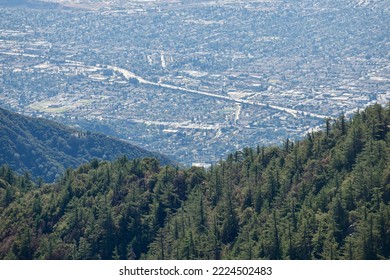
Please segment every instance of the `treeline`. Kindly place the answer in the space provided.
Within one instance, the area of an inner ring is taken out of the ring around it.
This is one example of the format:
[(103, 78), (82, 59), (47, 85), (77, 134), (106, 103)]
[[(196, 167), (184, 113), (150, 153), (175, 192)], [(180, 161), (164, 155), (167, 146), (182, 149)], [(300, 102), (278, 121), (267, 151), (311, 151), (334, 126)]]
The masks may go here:
[(6, 165), (0, 169), (0, 258), (7, 259), (390, 259), (390, 132), (390, 106), (374, 105), (358, 113), (349, 121), (343, 116), (336, 120), (326, 120), (326, 128), (322, 131), (309, 133), (304, 140), (293, 142), (288, 139), (279, 147), (244, 148), (206, 170), (200, 168), (180, 169), (170, 166), (160, 166), (156, 159), (130, 160), (122, 156), (113, 162), (92, 161), (74, 170), (68, 169), (56, 183), (36, 185), (27, 176), (16, 176)]
[(287, 139), (281, 147), (246, 149), (238, 151), (204, 173), (205, 180), (192, 191), (188, 199), (179, 210), (168, 218), (165, 226), (158, 233), (146, 257), (153, 259), (334, 259), (388, 259), (390, 255), (390, 158), (390, 109), (376, 105), (356, 114), (352, 120), (348, 121), (342, 115), (337, 121), (327, 120), (325, 131), (308, 134), (304, 141), (291, 142)]
[(123, 154), (132, 159), (142, 157), (158, 157), (164, 164), (171, 162), (167, 158), (159, 154), (150, 152), (120, 140), (97, 133), (93, 133), (72, 128), (50, 121), (39, 118), (32, 118), (13, 113), (4, 109), (0, 108), (0, 165), (7, 164), (15, 171), (21, 174), (27, 172), (31, 174), (34, 179), (40, 178), (48, 182), (52, 182), (62, 174), (63, 174), (67, 167), (71, 167), (76, 168), (81, 164), (89, 162), (94, 158), (105, 160), (113, 160)]
[(13, 259), (127, 259), (138, 259), (147, 253), (150, 244), (154, 239), (159, 229), (163, 227), (168, 216), (175, 212), (187, 198), (188, 193), (201, 181), (198, 174), (201, 170), (192, 169), (185, 171), (169, 166), (161, 167), (156, 159), (152, 158), (130, 161), (124, 156), (113, 162), (101, 162), (94, 160), (74, 170), (68, 169), (59, 181), (53, 184), (36, 185), (26, 176), (17, 176), (6, 166), (0, 167), (0, 211), (1, 215), (0, 232), (0, 258)]

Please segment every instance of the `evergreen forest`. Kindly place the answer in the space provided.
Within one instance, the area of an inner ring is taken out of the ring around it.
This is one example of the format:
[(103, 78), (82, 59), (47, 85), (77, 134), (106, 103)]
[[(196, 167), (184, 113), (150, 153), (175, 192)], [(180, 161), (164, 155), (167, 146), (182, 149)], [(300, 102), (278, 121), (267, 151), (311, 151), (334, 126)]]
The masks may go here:
[(168, 158), (157, 153), (153, 153), (140, 148), (124, 141), (98, 133), (93, 133), (62, 125), (55, 122), (39, 118), (33, 118), (14, 113), (4, 109), (0, 108), (0, 165), (8, 165), (12, 170), (22, 174), (25, 173), (30, 173), (32, 177), (48, 182), (52, 182), (65, 172), (67, 167), (71, 167), (75, 168), (84, 163), (88, 162), (94, 158), (105, 160), (112, 160), (121, 155), (125, 155), (130, 159), (145, 157), (156, 157), (164, 164), (171, 162)]
[(123, 155), (112, 161), (93, 159), (75, 168), (69, 168), (53, 183), (35, 182), (29, 174), (19, 175), (7, 165), (0, 167), (0, 259), (250, 259), (390, 259), (390, 104), (385, 107), (377, 104), (355, 114), (350, 120), (344, 117), (324, 120), (324, 130), (309, 133), (299, 141), (286, 140), (279, 146), (261, 146), (243, 149), (233, 153), (207, 170), (199, 167), (185, 168), (162, 164), (155, 158), (130, 159)]

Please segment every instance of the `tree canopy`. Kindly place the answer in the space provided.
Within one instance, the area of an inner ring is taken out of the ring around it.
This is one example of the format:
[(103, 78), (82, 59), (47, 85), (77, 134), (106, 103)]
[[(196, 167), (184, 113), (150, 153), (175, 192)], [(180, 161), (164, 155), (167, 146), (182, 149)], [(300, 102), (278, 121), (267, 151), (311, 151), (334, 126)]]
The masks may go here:
[(48, 182), (52, 182), (57, 178), (69, 167), (75, 168), (95, 158), (102, 160), (113, 160), (121, 155), (125, 155), (131, 159), (143, 157), (158, 157), (163, 164), (171, 162), (168, 158), (162, 155), (144, 150), (127, 142), (106, 136), (102, 134), (83, 131), (69, 127), (50, 121), (39, 118), (32, 118), (13, 113), (4, 109), (0, 108), (0, 165), (7, 164), (15, 171), (21, 174), (28, 171), (36, 179), (40, 177)]
[(129, 160), (125, 155), (113, 161), (93, 160), (74, 169), (67, 169), (55, 183), (33, 182), (28, 174), (18, 176), (7, 166), (0, 167), (0, 258), (5, 259), (390, 259), (390, 106), (373, 105), (347, 121), (343, 116), (335, 120), (326, 120), (326, 130), (309, 133), (305, 139), (298, 141), (287, 140), (280, 146), (247, 148), (233, 153), (207, 170), (200, 168), (181, 169), (170, 165), (163, 166), (154, 158)]

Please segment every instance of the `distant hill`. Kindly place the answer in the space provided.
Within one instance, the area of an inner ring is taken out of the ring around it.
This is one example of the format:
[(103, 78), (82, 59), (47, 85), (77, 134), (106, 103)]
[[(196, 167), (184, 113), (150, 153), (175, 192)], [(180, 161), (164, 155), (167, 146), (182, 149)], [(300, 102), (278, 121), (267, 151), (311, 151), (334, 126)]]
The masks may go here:
[(21, 6), (41, 8), (54, 8), (59, 6), (58, 4), (54, 3), (49, 3), (41, 1), (27, 0), (0, 0), (0, 6), (12, 7), (17, 6)]
[(14, 6), (26, 4), (30, 1), (27, 0), (0, 0), (0, 5), (7, 6)]
[(26, 117), (0, 108), (0, 165), (7, 164), (14, 170), (20, 173), (27, 171), (31, 173), (34, 177), (41, 177), (46, 181), (51, 182), (68, 167), (75, 167), (94, 158), (111, 160), (125, 154), (129, 159), (145, 157), (157, 157), (163, 163), (170, 162), (167, 158), (159, 154), (147, 151), (124, 141), (96, 133), (85, 132), (43, 119)]

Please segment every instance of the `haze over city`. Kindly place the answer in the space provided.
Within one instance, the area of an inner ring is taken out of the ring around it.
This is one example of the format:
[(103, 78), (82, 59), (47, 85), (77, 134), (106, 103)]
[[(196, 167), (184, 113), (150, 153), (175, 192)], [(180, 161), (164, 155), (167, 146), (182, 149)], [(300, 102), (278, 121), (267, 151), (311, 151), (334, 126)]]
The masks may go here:
[(229, 153), (247, 146), (278, 144), (287, 139), (298, 140), (314, 129), (323, 126), (326, 118), (337, 118), (341, 113), (351, 117), (353, 112), (375, 103), (385, 104), (390, 100), (389, 83), (389, 1), (286, 1), (179, 1), (90, 1), (51, 1), (15, 1), (1, 4), (0, 33), (0, 106), (28, 115), (49, 118), (67, 124), (116, 136), (144, 148), (164, 154), (185, 165), (214, 163)]

